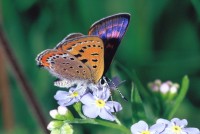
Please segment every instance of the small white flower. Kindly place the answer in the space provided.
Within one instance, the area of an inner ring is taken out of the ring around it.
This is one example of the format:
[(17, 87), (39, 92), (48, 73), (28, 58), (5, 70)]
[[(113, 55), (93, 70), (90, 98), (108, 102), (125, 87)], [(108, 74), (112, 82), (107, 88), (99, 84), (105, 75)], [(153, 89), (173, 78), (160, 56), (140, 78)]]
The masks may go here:
[(61, 106), (68, 106), (73, 104), (79, 101), (80, 101), (81, 96), (84, 94), (80, 88), (79, 90), (80, 86), (75, 88), (73, 87), (72, 86), (69, 90), (69, 92), (65, 91), (60, 91), (62, 90), (57, 91), (56, 95), (53, 97), (59, 102), (57, 103)]
[(195, 128), (186, 128), (186, 127), (188, 123), (186, 119), (181, 120), (177, 118), (174, 118), (170, 121), (163, 119), (158, 119), (156, 123), (160, 124), (164, 124), (166, 126), (165, 130), (160, 134), (200, 134), (200, 133), (199, 129)]
[(58, 109), (58, 113), (61, 115), (65, 115), (66, 114), (68, 109), (67, 108), (63, 106), (59, 106)]
[(51, 117), (55, 119), (58, 114), (58, 112), (55, 108), (54, 110), (50, 110), (49, 114), (50, 114)]
[(161, 131), (162, 133), (163, 129), (164, 131), (165, 125), (161, 124), (155, 124), (150, 127), (149, 127), (147, 123), (143, 121), (139, 121), (139, 122), (134, 124), (131, 126), (131, 130), (132, 134), (160, 134)]
[(163, 83), (162, 85), (161, 83), (160, 89), (161, 93), (166, 94), (168, 91), (169, 93), (170, 85), (167, 83)]
[(169, 93), (173, 94), (177, 93), (178, 89), (179, 89), (179, 85), (177, 83), (173, 83), (170, 81), (163, 82), (160, 80), (155, 80), (154, 82), (150, 82), (148, 85), (149, 88), (153, 91), (159, 91), (163, 94), (165, 94)]
[(59, 128), (63, 125), (63, 122), (61, 121), (52, 121), (48, 124), (47, 129), (51, 131), (51, 130)]
[(108, 101), (108, 100), (110, 96), (110, 91), (108, 89), (104, 89), (104, 90), (93, 92), (93, 94), (89, 93), (84, 95), (81, 99), (81, 101), (84, 105), (82, 106), (83, 114), (88, 117), (91, 118), (96, 118), (98, 116), (103, 119), (107, 120), (114, 121), (115, 119), (114, 115), (112, 115), (112, 112), (117, 112), (121, 110), (122, 110), (121, 104), (117, 102), (113, 101)]

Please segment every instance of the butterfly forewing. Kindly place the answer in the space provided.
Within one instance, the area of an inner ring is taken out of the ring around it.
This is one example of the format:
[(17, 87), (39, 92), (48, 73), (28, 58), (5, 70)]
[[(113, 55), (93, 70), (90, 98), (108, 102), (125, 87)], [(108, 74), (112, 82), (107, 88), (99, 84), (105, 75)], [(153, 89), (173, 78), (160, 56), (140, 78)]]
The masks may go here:
[(68, 79), (72, 80), (79, 79), (91, 80), (92, 82), (92, 76), (89, 68), (75, 57), (68, 52), (67, 51), (55, 50), (51, 49), (53, 50), (46, 50), (42, 52), (38, 58), (38, 64), (44, 67), (49, 70), (50, 73), (61, 79)]
[(66, 42), (63, 42), (56, 47), (57, 50), (63, 51), (67, 51), (72, 55), (78, 59), (80, 61), (87, 66), (88, 66), (91, 71), (92, 76), (94, 84), (95, 83), (97, 83), (102, 76), (103, 75), (104, 67), (104, 57), (103, 59), (104, 53), (104, 47), (103, 42), (99, 37), (93, 36), (83, 36), (70, 40), (66, 40)]
[(106, 73), (106, 72), (109, 67), (117, 49), (127, 29), (130, 19), (130, 15), (126, 13), (120, 13), (122, 14), (118, 14), (104, 18), (98, 21), (92, 25), (90, 29), (88, 34), (91, 35), (95, 35), (99, 37), (103, 40), (104, 44), (104, 64), (104, 73)]

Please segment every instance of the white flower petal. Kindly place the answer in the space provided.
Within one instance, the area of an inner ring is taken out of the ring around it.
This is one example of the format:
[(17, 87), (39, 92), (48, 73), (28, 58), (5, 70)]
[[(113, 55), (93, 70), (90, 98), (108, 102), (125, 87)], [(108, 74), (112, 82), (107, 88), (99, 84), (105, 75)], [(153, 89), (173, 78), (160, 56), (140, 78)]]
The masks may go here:
[(63, 106), (59, 106), (58, 109), (58, 113), (61, 115), (65, 115), (66, 114), (68, 109), (67, 108)]
[(200, 132), (198, 128), (183, 128), (183, 131), (186, 132), (188, 133), (186, 134), (200, 134)]
[(111, 112), (117, 112), (122, 110), (122, 107), (120, 103), (113, 101), (108, 101), (106, 104), (106, 106), (108, 106)]
[(57, 100), (66, 99), (67, 96), (68, 98), (69, 94), (68, 92), (59, 90), (60, 91), (57, 91), (55, 96), (53, 97)]
[(99, 115), (100, 109), (99, 109), (94, 105), (88, 105), (90, 106), (86, 105), (83, 105), (82, 107), (83, 113), (84, 115), (90, 118), (95, 118)]
[(99, 86), (101, 87), (100, 90), (97, 90), (93, 92), (93, 95), (100, 99), (105, 100), (103, 101), (107, 101), (109, 98), (111, 94), (110, 95), (110, 90), (108, 86), (103, 85)]
[(74, 104), (74, 103), (80, 101), (74, 98), (71, 99), (63, 100), (59, 100), (58, 103), (60, 106), (68, 106)]
[(174, 121), (176, 122), (174, 123), (182, 128), (186, 126), (187, 126), (188, 123), (186, 119), (183, 119), (181, 120)]
[(111, 114), (112, 113), (108, 111), (104, 108), (102, 108), (99, 114), (100, 118), (107, 120), (114, 121), (115, 119), (115, 117)]
[(169, 84), (167, 82), (162, 84), (161, 83), (160, 90), (163, 94), (164, 94), (168, 92), (170, 88)]
[(148, 124), (147, 123), (143, 121), (139, 121), (139, 122), (134, 124), (131, 126), (131, 130), (132, 134), (137, 134), (143, 131), (148, 130)]
[(55, 108), (54, 110), (50, 110), (50, 112), (49, 113), (52, 118), (55, 118), (58, 114), (58, 112)]
[(155, 122), (157, 123), (160, 124), (158, 123), (166, 124), (166, 125), (170, 123), (171, 122), (165, 119), (159, 118), (161, 119), (159, 119)]
[(86, 105), (90, 105), (95, 103), (95, 100), (92, 94), (90, 93), (88, 93), (84, 95), (83, 96), (80, 101), (84, 104)]
[(151, 131), (149, 132), (156, 133), (154, 134), (159, 133), (163, 131), (164, 131), (165, 127), (165, 124), (160, 124), (162, 123), (158, 124), (155, 124), (151, 126), (149, 130)]

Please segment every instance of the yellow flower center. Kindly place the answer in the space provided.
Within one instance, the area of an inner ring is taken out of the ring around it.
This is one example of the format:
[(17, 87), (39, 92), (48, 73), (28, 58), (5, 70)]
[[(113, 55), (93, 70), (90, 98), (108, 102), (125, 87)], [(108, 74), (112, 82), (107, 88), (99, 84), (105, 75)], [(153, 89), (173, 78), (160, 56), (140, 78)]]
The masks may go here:
[(172, 130), (175, 134), (180, 134), (181, 132), (181, 128), (178, 126), (174, 126), (173, 125)]
[(79, 95), (78, 92), (73, 92), (71, 95), (71, 97), (77, 97)]
[(103, 108), (105, 105), (105, 101), (100, 99), (98, 100), (96, 100), (96, 104), (99, 108)]
[(150, 131), (146, 130), (147, 131), (142, 131), (141, 134), (150, 134)]

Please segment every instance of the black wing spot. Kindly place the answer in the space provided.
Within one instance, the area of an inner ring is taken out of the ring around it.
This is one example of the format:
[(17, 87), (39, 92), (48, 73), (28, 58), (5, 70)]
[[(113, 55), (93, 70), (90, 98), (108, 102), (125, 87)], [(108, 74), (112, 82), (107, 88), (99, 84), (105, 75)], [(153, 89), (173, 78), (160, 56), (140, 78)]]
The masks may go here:
[(92, 59), (93, 62), (97, 62), (99, 60), (95, 59)]
[(98, 47), (101, 47), (99, 44)]
[(76, 44), (72, 44), (72, 46), (76, 46)]
[(97, 53), (93, 53), (90, 55), (96, 56), (100, 54)]
[(55, 62), (51, 62), (51, 64), (55, 64)]
[(68, 57), (63, 57), (65, 59)]
[(84, 71), (83, 69), (83, 73), (86, 73), (85, 69)]
[(88, 45), (88, 47), (91, 47), (91, 45)]
[(96, 47), (95, 43), (93, 46), (94, 47)]
[(59, 58), (58, 54), (56, 57), (57, 58)]
[(82, 55), (81, 54), (77, 54), (73, 56), (77, 57), (75, 58), (82, 57)]
[(70, 58), (70, 60), (74, 60), (74, 58)]
[(73, 69), (73, 67), (71, 65), (69, 68)]
[(62, 70), (66, 71), (68, 69), (65, 68)]
[(70, 47), (66, 50), (72, 50), (72, 47)]
[(76, 71), (77, 73), (81, 73), (77, 70)]
[(88, 48), (84, 46), (84, 47), (81, 48), (86, 49)]
[(95, 66), (94, 64), (93, 68), (97, 68), (96, 64)]
[(85, 63), (89, 60), (86, 59), (82, 59), (81, 62)]
[(82, 49), (80, 49), (79, 52), (83, 53), (85, 51)]
[(84, 67), (80, 65), (77, 67), (82, 68)]

